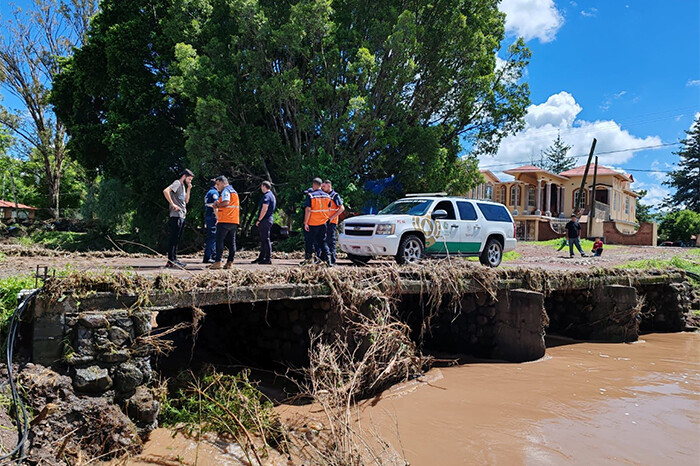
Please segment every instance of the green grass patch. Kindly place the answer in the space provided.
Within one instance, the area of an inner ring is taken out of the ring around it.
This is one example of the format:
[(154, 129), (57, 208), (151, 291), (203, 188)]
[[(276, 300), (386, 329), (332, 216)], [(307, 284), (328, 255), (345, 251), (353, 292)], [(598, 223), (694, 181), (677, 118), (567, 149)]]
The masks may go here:
[(617, 268), (626, 269), (679, 269), (696, 274), (700, 274), (700, 263), (695, 261), (680, 257), (681, 256), (675, 256), (669, 259), (654, 259), (631, 261), (625, 263), (617, 266)]
[(284, 431), (279, 417), (272, 404), (256, 387), (249, 379), (249, 371), (243, 371), (237, 375), (223, 374), (210, 368), (198, 377), (190, 371), (184, 371), (169, 382), (169, 390), (161, 398), (161, 421), (166, 426), (181, 428), (189, 434), (205, 432), (215, 432), (221, 435), (233, 436), (240, 445), (251, 447), (248, 439), (252, 434), (265, 441), (265, 446), (270, 445), (278, 447), (284, 443)]
[(24, 289), (33, 289), (35, 286), (35, 278), (29, 275), (17, 275), (0, 279), (0, 334), (4, 342), (7, 332), (7, 326), (12, 315), (15, 311), (18, 305), (18, 301), (17, 296), (20, 291)]

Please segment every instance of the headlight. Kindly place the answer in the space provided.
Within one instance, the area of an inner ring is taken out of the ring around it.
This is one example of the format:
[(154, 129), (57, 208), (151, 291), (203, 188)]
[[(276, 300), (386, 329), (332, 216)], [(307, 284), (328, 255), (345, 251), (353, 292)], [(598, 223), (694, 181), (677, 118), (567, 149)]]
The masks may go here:
[(341, 234), (345, 233), (344, 232), (344, 222), (340, 222), (338, 226), (338, 232)]
[(390, 235), (394, 233), (395, 231), (395, 225), (393, 224), (378, 224), (376, 228), (376, 234), (379, 235)]

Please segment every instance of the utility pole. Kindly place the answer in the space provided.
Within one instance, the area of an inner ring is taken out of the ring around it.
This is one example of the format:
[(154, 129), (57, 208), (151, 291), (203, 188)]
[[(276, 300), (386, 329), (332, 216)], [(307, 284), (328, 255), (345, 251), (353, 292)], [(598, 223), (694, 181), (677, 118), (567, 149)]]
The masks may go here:
[(13, 198), (15, 207), (14, 211), (16, 220), (18, 217), (18, 205), (16, 192), (16, 188), (14, 180), (14, 177), (12, 172), (10, 172), (10, 177), (13, 195)]
[(587, 176), (597, 141), (594, 137), (588, 158), (586, 166), (582, 180), (581, 185), (579, 192), (579, 208), (581, 215), (585, 207), (585, 192), (584, 190)]
[(591, 206), (589, 215), (588, 228), (588, 235), (590, 238), (595, 218), (596, 199), (595, 198), (597, 182), (598, 155), (597, 157), (596, 155), (595, 160), (593, 179), (592, 193), (591, 202)]

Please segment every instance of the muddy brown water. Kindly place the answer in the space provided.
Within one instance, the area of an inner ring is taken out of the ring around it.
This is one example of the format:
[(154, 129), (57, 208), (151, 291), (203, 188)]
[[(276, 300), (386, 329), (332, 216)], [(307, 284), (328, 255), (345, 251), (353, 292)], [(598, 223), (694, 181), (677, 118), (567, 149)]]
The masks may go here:
[[(414, 466), (430, 465), (513, 464), (537, 465), (586, 464), (700, 465), (700, 333), (646, 334), (635, 344), (611, 344), (551, 341), (546, 356), (540, 360), (522, 364), (490, 362), (472, 362), (456, 366), (432, 369), (423, 379), (396, 386), (376, 398), (362, 402), (358, 408), (360, 424), (366, 432), (376, 431)], [(235, 453), (220, 444), (212, 443), (195, 449), (194, 442), (185, 438), (171, 439), (159, 429), (147, 444), (143, 456), (127, 464), (238, 464)], [(314, 409), (284, 406), (278, 408), (285, 419), (308, 414)], [(278, 458), (276, 464), (287, 463)]]

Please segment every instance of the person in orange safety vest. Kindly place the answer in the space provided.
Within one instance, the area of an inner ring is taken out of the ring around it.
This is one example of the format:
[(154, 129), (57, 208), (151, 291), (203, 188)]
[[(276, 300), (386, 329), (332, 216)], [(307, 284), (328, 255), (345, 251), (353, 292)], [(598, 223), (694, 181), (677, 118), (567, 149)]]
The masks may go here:
[(331, 201), (330, 196), (321, 189), (323, 183), (320, 178), (313, 178), (312, 185), (313, 190), (307, 194), (305, 205), (304, 229), (311, 235), (313, 242), (314, 250), (321, 250), (321, 260), (325, 262), (328, 266), (332, 266), (329, 248), (326, 241), (327, 227), (327, 223), (330, 217), (330, 213)]
[[(208, 268), (213, 269), (231, 269), (234, 258), (236, 249), (236, 233), (239, 225), (240, 207), (239, 197), (235, 189), (228, 183), (228, 179), (224, 176), (220, 176), (215, 179), (215, 185), (220, 194), (219, 200), (214, 203), (217, 217), (216, 246), (216, 253), (215, 262)], [(225, 246), (229, 251), (226, 264), (222, 266), (223, 250)]]
[(336, 235), (337, 227), (340, 216), (346, 210), (341, 196), (333, 190), (331, 181), (327, 179), (323, 181), (321, 189), (328, 194), (331, 200), (329, 214), (329, 219), (327, 223), (327, 229), (326, 240), (329, 250), (329, 255), (331, 263), (335, 265), (336, 261)]

